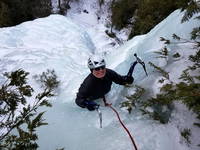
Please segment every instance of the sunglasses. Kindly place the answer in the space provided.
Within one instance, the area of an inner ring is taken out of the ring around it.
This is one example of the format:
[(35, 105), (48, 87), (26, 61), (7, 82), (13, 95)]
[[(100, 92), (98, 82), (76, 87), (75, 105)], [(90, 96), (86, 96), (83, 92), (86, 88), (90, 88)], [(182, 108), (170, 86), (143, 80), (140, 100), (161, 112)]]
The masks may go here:
[(105, 69), (105, 66), (101, 66), (93, 69), (96, 71), (98, 71), (102, 69), (102, 70)]

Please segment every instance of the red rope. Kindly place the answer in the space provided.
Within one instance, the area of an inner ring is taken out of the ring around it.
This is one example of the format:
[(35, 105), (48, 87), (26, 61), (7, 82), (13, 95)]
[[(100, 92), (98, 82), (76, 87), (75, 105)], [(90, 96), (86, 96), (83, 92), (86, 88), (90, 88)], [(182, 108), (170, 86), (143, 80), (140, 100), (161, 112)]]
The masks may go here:
[(121, 120), (119, 115), (117, 111), (110, 105), (109, 107), (115, 112), (117, 116), (120, 123), (126, 131), (128, 134), (134, 146), (135, 150), (138, 150), (133, 138), (129, 131), (126, 127)]
[(131, 140), (133, 145), (134, 145), (135, 150), (138, 150), (133, 138), (131, 134), (127, 128), (126, 127), (121, 120), (119, 115), (117, 111), (110, 105), (112, 104), (107, 104), (105, 98), (103, 98), (103, 100), (106, 106), (109, 106), (116, 114), (120, 123), (128, 134)]

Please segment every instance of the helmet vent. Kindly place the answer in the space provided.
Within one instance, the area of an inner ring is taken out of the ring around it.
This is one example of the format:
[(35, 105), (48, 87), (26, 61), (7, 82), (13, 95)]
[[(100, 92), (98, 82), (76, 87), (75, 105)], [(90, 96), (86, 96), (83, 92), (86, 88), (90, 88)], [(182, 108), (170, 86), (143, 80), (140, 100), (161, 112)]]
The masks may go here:
[(105, 61), (103, 57), (96, 55), (91, 56), (88, 60), (88, 65), (89, 69), (93, 69), (98, 67), (105, 66), (106, 65)]

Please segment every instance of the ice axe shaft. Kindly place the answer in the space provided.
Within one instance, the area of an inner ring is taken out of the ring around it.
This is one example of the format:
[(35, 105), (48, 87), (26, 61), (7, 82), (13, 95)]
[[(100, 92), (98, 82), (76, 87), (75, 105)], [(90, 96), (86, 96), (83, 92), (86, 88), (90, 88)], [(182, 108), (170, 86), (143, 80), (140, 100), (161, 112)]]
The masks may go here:
[(136, 61), (133, 63), (132, 64), (127, 74), (127, 76), (132, 76), (134, 69), (137, 63), (137, 61)]
[(97, 110), (99, 117), (100, 124), (100, 128), (102, 128), (102, 114), (100, 110), (98, 109), (100, 108), (95, 109)]
[(132, 63), (132, 64), (127, 74), (127, 76), (132, 76), (132, 74), (137, 63), (141, 64), (142, 65), (145, 72), (148, 77), (148, 75), (146, 69), (145, 64), (137, 55), (135, 52), (134, 56), (136, 57), (136, 61)]
[(145, 65), (144, 61), (143, 61), (138, 57), (136, 53), (134, 55), (136, 58), (137, 62), (141, 64), (142, 65), (145, 72), (147, 76), (148, 76)]

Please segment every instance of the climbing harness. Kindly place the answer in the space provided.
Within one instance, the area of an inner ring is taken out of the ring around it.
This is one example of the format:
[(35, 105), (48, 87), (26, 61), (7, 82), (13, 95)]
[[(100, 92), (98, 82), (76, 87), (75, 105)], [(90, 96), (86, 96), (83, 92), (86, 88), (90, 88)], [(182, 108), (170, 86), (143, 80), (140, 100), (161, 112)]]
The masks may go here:
[(127, 128), (121, 120), (120, 116), (119, 115), (119, 114), (113, 106), (112, 108), (112, 104), (107, 104), (106, 101), (105, 97), (103, 97), (103, 100), (105, 104), (105, 106), (110, 107), (116, 114), (120, 123), (125, 130), (128, 134), (130, 138), (135, 149), (136, 150), (138, 150), (134, 140), (131, 134)]

